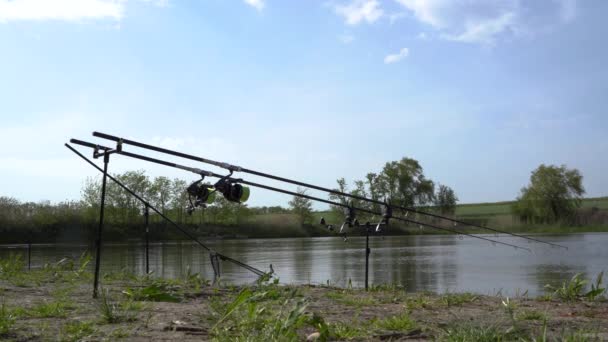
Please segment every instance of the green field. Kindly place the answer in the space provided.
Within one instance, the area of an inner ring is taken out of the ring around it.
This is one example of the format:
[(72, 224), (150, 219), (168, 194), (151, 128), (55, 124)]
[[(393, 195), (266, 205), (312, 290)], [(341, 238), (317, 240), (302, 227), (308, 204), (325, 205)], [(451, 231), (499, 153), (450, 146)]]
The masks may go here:
[[(511, 213), (513, 201), (504, 202), (463, 204), (457, 205), (455, 218), (474, 224), (495, 228), (510, 232), (529, 233), (564, 233), (587, 232), (601, 232), (608, 231), (608, 224), (587, 224), (583, 226), (571, 226), (558, 223), (552, 224), (523, 224), (515, 217)], [(333, 235), (320, 225), (321, 218), (325, 219), (326, 223), (339, 227), (343, 222), (344, 218), (339, 213), (329, 210), (313, 212), (311, 221), (301, 227), (297, 215), (292, 213), (272, 214), (260, 214), (249, 217), (237, 227), (230, 231), (230, 234), (252, 237), (292, 237)], [(608, 211), (608, 197), (599, 197), (584, 199), (581, 205), (582, 209), (595, 207), (603, 211)], [(391, 225), (396, 229), (390, 230), (394, 234), (405, 234), (412, 233), (411, 226), (404, 226), (394, 220)], [(429, 220), (426, 218), (409, 216), (412, 219), (424, 222), (438, 224), (443, 226), (445, 222)], [(415, 234), (435, 234), (443, 232), (431, 229), (420, 231), (416, 229)], [(474, 233), (482, 233), (487, 231), (469, 226), (467, 232)], [(364, 224), (363, 220), (359, 217), (360, 222)], [(423, 211), (432, 211), (432, 209), (427, 209)]]
[[(461, 217), (479, 217), (488, 216), (511, 215), (511, 207), (515, 201), (503, 201), (505, 202), (483, 203), (459, 204), (456, 208), (456, 216)], [(588, 198), (583, 200), (581, 207), (584, 208), (589, 208), (596, 207), (603, 210), (608, 210), (608, 197), (599, 197), (595, 198)], [(320, 211), (314, 213), (315, 221), (316, 223), (322, 217), (329, 219), (334, 219), (336, 218), (334, 213), (330, 211)]]
[[(465, 217), (469, 216), (474, 217), (501, 215), (511, 215), (511, 207), (515, 201), (504, 201), (506, 202), (464, 204), (457, 205), (456, 212), (456, 216)], [(596, 207), (604, 210), (608, 210), (608, 197), (599, 197), (595, 198), (588, 198), (583, 200), (582, 204), (582, 208), (589, 208)]]

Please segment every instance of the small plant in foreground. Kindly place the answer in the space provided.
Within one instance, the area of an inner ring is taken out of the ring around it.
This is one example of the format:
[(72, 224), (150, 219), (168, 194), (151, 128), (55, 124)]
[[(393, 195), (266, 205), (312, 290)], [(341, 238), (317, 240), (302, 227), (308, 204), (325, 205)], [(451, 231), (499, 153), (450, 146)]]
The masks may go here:
[(7, 259), (0, 259), (0, 279), (8, 279), (22, 272), (25, 264), (20, 255), (10, 253)]
[(126, 330), (121, 327), (119, 327), (111, 332), (109, 335), (109, 337), (113, 340), (117, 339), (121, 339), (126, 338), (130, 336), (130, 332)]
[(602, 287), (603, 272), (600, 272), (597, 277), (595, 283), (591, 285), (591, 290), (587, 292), (583, 292), (588, 282), (588, 281), (582, 278), (582, 274), (578, 273), (573, 276), (570, 281), (564, 281), (560, 287), (554, 287), (548, 284), (544, 287), (553, 292), (553, 296), (566, 301), (574, 301), (584, 297), (590, 300), (594, 300), (601, 296), (607, 289)]
[(345, 291), (337, 291), (335, 292), (330, 292), (326, 293), (326, 297), (331, 299), (341, 304), (345, 305), (358, 307), (374, 305), (378, 303), (374, 298), (370, 297), (360, 297), (353, 294), (348, 293)]
[(454, 306), (463, 305), (461, 304), (472, 302), (478, 299), (478, 296), (468, 292), (463, 293), (447, 293), (441, 296), (441, 301), (449, 307)]
[(92, 335), (95, 331), (93, 326), (93, 322), (85, 321), (74, 321), (66, 323), (61, 329), (62, 335), (61, 341), (79, 341), (88, 336)]
[(365, 330), (353, 324), (349, 323), (335, 323), (329, 325), (329, 329), (331, 337), (336, 340), (348, 340), (368, 336)]
[(598, 341), (600, 340), (597, 335), (589, 332), (581, 331), (574, 331), (576, 332), (571, 332), (567, 334), (564, 334), (561, 339), (562, 342), (581, 342), (594, 341)]
[[(530, 338), (530, 342), (547, 342), (547, 319), (543, 319), (543, 324), (540, 336)], [(525, 341), (527, 340), (523, 339), (521, 340)]]
[(415, 322), (410, 318), (408, 314), (404, 313), (403, 314), (386, 318), (381, 320), (375, 321), (374, 324), (377, 328), (394, 331), (407, 331), (411, 330), (416, 327)]
[(407, 309), (411, 310), (415, 309), (426, 308), (430, 306), (431, 304), (429, 297), (421, 295), (417, 295), (413, 296), (410, 296), (405, 299), (405, 301)]
[(524, 310), (519, 313), (516, 316), (518, 320), (540, 321), (543, 321), (547, 319), (547, 315), (544, 312), (536, 310)]
[(601, 296), (606, 292), (606, 288), (602, 286), (603, 278), (603, 271), (598, 274), (598, 275), (595, 282), (591, 286), (591, 290), (584, 295), (586, 296), (588, 300), (592, 300), (592, 301)]
[(167, 282), (159, 280), (155, 280), (153, 283), (145, 287), (128, 288), (122, 292), (129, 298), (133, 300), (142, 301), (169, 302), (180, 302), (183, 297), (176, 286), (173, 286)]
[(27, 311), (27, 315), (31, 317), (42, 318), (50, 318), (52, 317), (63, 318), (67, 316), (67, 309), (71, 307), (68, 303), (64, 302), (56, 301), (42, 303), (36, 306)]
[(461, 326), (455, 326), (444, 329), (444, 337), (440, 340), (454, 342), (468, 342), (472, 341), (485, 342), (494, 342), (518, 340), (518, 336), (512, 332), (504, 332), (495, 326), (474, 326), (465, 325)]
[[(296, 291), (291, 291), (287, 297), (279, 306), (278, 312), (277, 307), (272, 305), (273, 300), (267, 297), (265, 289), (261, 288), (255, 292), (246, 287), (238, 294), (234, 300), (227, 305), (220, 307), (213, 305), (219, 312), (218, 319), (211, 329), (215, 339), (222, 341), (227, 340), (270, 341), (289, 341), (298, 339), (297, 330), (304, 325), (312, 325), (310, 320), (304, 313), (309, 301), (302, 299), (295, 301)], [(289, 311), (284, 310), (291, 307)]]
[(12, 310), (9, 308), (4, 304), (3, 304), (1, 305), (0, 306), (0, 336), (3, 335), (7, 334), (15, 323), (16, 319), (16, 317)]
[(101, 297), (99, 305), (101, 316), (103, 322), (112, 324), (127, 321), (132, 321), (136, 318), (129, 312), (125, 310), (121, 309), (120, 304), (113, 303), (109, 297), (109, 292), (106, 290), (101, 290)]
[(389, 283), (391, 284), (372, 284), (369, 289), (370, 292), (379, 292), (388, 291), (392, 292), (399, 291), (404, 291), (405, 287), (401, 285), (393, 283)]
[(185, 274), (183, 277), (183, 284), (190, 288), (195, 292), (199, 292), (201, 290), (202, 286), (208, 286), (210, 285), (210, 281), (202, 278), (201, 274), (199, 273), (193, 273), (191, 270), (190, 266), (188, 266)]
[(518, 306), (517, 305), (517, 304), (508, 297), (505, 298), (505, 299), (501, 301), (503, 307), (507, 313), (511, 321), (512, 325), (512, 329), (516, 329), (515, 309), (516, 310)]

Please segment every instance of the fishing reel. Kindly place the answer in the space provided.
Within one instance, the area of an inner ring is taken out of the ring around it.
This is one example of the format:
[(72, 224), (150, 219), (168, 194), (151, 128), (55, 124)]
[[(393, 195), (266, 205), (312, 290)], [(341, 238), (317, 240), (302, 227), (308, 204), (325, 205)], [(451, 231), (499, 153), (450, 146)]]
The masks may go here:
[(248, 199), (250, 195), (250, 188), (241, 184), (237, 183), (237, 180), (230, 179), (231, 172), (230, 174), (220, 179), (214, 186), (216, 190), (223, 194), (224, 198), (231, 202), (240, 203), (245, 203)]
[[(348, 238), (346, 232), (346, 227), (350, 228), (354, 226), (359, 226), (359, 222), (356, 218), (355, 211), (351, 203), (348, 207), (344, 208), (345, 219), (343, 223), (340, 228), (338, 233), (343, 236), (344, 242), (348, 242)], [(335, 228), (333, 224), (327, 224), (323, 216), (320, 221), (320, 224), (324, 226), (331, 232), (333, 232)]]
[(344, 228), (346, 227), (351, 228), (354, 226), (358, 226), (359, 224), (358, 219), (357, 221), (355, 211), (352, 205), (351, 201), (348, 206), (344, 208), (343, 213), (344, 211), (345, 220), (341, 227), (339, 232), (342, 233), (346, 233), (345, 229)]
[(381, 226), (388, 226), (389, 222), (389, 221), (392, 217), (392, 208), (386, 201), (382, 209), (382, 217), (381, 221), (377, 223), (375, 230), (376, 233), (380, 233), (382, 230)]
[(201, 184), (204, 178), (204, 177), (199, 180), (192, 183), (186, 190), (188, 194), (189, 203), (190, 203), (186, 210), (189, 215), (191, 215), (197, 207), (206, 208), (210, 204), (214, 203), (216, 196), (216, 190), (211, 186), (207, 184)]

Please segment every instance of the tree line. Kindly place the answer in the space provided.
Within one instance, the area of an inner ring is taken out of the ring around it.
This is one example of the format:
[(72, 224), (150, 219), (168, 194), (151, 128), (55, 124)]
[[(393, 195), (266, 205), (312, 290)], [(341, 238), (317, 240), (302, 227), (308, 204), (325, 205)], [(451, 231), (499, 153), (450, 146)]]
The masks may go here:
[[(348, 185), (344, 178), (337, 179), (337, 191), (357, 196), (370, 198), (376, 201), (383, 201), (397, 206), (424, 209), (444, 215), (454, 215), (458, 198), (454, 190), (449, 186), (435, 182), (424, 175), (424, 170), (417, 160), (405, 157), (398, 161), (387, 162), (379, 173), (371, 172), (367, 173), (364, 180), (354, 180), (352, 187)], [(345, 204), (351, 204), (356, 207), (363, 208), (377, 212), (381, 211), (381, 205), (372, 202), (349, 198), (341, 195), (331, 194), (329, 199)], [(343, 208), (331, 206), (333, 210), (339, 213), (343, 212)]]
[[(253, 207), (228, 201), (221, 196), (216, 196), (213, 204), (202, 210), (197, 210), (190, 215), (187, 209), (190, 204), (186, 190), (188, 184), (184, 179), (161, 177), (150, 178), (143, 170), (125, 172), (114, 176), (135, 192), (141, 195), (164, 214), (179, 224), (187, 225), (195, 229), (211, 225), (235, 227), (250, 223), (252, 217), (265, 214), (295, 214), (301, 226), (314, 224), (312, 201), (296, 196), (289, 203), (289, 208), (278, 206)], [(22, 242), (37, 236), (49, 237), (62, 235), (81, 236), (91, 234), (98, 221), (101, 181), (99, 177), (86, 179), (82, 189), (80, 200), (61, 202), (53, 204), (48, 201), (35, 202), (24, 202), (8, 197), (0, 197), (0, 231), (5, 236), (9, 235)], [(380, 201), (387, 201), (395, 205), (421, 208), (444, 215), (454, 215), (458, 198), (454, 190), (446, 185), (435, 182), (424, 175), (423, 168), (417, 160), (410, 158), (403, 158), (397, 161), (387, 162), (379, 172), (369, 172), (363, 180), (356, 180), (350, 186), (343, 177), (338, 180), (335, 190)], [(523, 188), (512, 208), (512, 213), (523, 223), (541, 224), (545, 223), (568, 222), (576, 213), (585, 192), (582, 182), (583, 177), (579, 171), (565, 166), (541, 165), (531, 173), (529, 184)], [(109, 231), (119, 235), (128, 235), (132, 232), (140, 232), (143, 222), (143, 204), (110, 180), (107, 184), (106, 211), (106, 221)], [(331, 194), (330, 200), (379, 212), (382, 208), (378, 204)], [(167, 224), (157, 215), (151, 214), (151, 225), (162, 228)], [(344, 212), (341, 207), (331, 208), (339, 217)], [(365, 215), (360, 215), (360, 220), (365, 219)]]
[[(335, 191), (386, 202), (403, 207), (418, 208), (448, 216), (454, 216), (458, 198), (454, 190), (446, 185), (436, 183), (424, 175), (423, 168), (417, 160), (405, 157), (398, 161), (387, 162), (379, 173), (369, 172), (363, 180), (356, 180), (350, 187), (344, 178), (338, 178)], [(511, 207), (512, 214), (525, 224), (552, 224), (556, 223), (569, 224), (577, 223), (577, 216), (585, 191), (582, 183), (583, 177), (579, 170), (568, 168), (564, 165), (558, 166), (541, 164), (538, 168), (532, 171), (529, 184), (521, 189), (520, 194)], [(381, 212), (381, 205), (336, 194), (330, 194), (330, 200), (377, 212)], [(293, 211), (298, 214), (302, 223), (310, 221), (313, 217), (310, 200), (294, 197), (290, 204)], [(331, 206), (336, 215), (343, 217), (344, 209), (339, 206)], [(369, 218), (369, 215), (359, 214), (363, 218)], [(303, 192), (303, 188), (297, 190)]]

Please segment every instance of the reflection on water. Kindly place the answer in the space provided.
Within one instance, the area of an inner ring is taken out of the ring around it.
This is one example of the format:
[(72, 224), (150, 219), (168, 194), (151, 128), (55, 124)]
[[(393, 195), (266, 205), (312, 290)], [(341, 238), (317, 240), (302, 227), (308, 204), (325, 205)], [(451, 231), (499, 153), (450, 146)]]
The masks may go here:
[[(454, 236), (430, 236), (370, 237), (370, 283), (395, 283), (404, 285), (410, 291), (470, 291), (487, 294), (492, 294), (501, 291), (505, 294), (528, 290), (531, 295), (542, 294), (545, 284), (556, 285), (580, 272), (587, 277), (594, 277), (601, 271), (608, 268), (608, 233), (603, 233), (537, 236), (542, 239), (568, 246), (569, 250), (557, 249), (515, 238), (500, 236), (499, 240), (533, 248), (533, 253), (489, 244), (469, 238), (461, 240)], [(314, 238), (231, 240), (208, 241), (210, 246), (224, 254), (263, 270), (268, 270), (269, 264), (273, 266), (282, 283), (329, 283), (340, 286), (346, 286), (350, 280), (354, 286), (363, 286), (365, 262), (365, 237), (353, 237), (346, 243), (340, 238)], [(150, 269), (160, 277), (179, 277), (189, 268), (194, 272), (201, 272), (208, 280), (214, 276), (209, 261), (209, 255), (196, 245), (188, 242), (152, 243), (150, 251)], [(103, 251), (102, 271), (106, 272), (124, 269), (141, 274), (145, 272), (144, 248), (140, 242), (126, 244), (107, 244)], [(34, 266), (54, 261), (65, 256), (76, 257), (88, 247), (49, 245), (35, 245), (32, 252), (32, 262)], [(255, 275), (230, 263), (222, 262), (222, 280), (231, 283), (248, 283), (256, 280)], [(0, 256), (8, 253), (8, 248), (0, 248)]]

